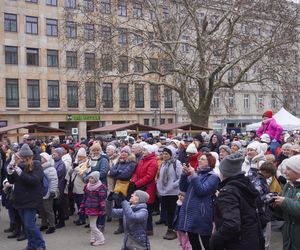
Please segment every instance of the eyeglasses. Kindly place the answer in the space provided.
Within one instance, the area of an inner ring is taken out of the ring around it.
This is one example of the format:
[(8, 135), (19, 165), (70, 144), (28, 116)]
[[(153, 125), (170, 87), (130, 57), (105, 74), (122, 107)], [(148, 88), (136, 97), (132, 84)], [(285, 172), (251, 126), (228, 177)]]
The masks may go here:
[(201, 157), (197, 160), (200, 161), (206, 161), (208, 159), (205, 157)]

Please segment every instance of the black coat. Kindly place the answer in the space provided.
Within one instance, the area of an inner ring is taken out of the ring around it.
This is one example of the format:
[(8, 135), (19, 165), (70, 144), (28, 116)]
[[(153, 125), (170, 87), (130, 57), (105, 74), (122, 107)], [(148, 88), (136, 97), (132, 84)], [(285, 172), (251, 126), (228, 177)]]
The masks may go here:
[(14, 171), (12, 175), (7, 175), (7, 180), (8, 178), (9, 183), (14, 184), (13, 197), (13, 202), (14, 208), (19, 209), (29, 208), (34, 209), (38, 209), (42, 206), (43, 196), (43, 170), (39, 161), (33, 161), (34, 166), (32, 171), (27, 171), (22, 163), (19, 164), (19, 167), (23, 170), (20, 176)]
[(240, 174), (229, 178), (220, 183), (220, 191), (216, 200), (215, 211), (215, 218), (216, 232), (212, 235), (211, 242), (211, 250), (257, 250), (261, 249), (260, 246), (260, 239), (262, 235), (260, 228), (259, 230), (258, 220), (256, 214), (256, 200), (259, 194), (251, 183), (249, 179), (242, 174)]

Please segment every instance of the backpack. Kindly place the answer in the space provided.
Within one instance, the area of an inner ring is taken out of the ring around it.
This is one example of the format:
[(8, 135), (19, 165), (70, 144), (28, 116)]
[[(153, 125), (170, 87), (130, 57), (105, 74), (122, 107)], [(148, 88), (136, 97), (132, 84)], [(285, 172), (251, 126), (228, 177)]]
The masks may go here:
[(49, 180), (47, 176), (46, 176), (44, 172), (42, 183), (43, 185), (43, 197), (47, 195), (49, 188)]

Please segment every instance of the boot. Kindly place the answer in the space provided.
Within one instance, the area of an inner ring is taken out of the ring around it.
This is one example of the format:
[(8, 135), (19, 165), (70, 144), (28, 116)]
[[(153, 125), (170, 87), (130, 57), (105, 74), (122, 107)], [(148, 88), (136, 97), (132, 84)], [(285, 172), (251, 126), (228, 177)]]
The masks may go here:
[(17, 238), (17, 241), (22, 241), (27, 239), (26, 235), (23, 233)]
[(46, 231), (45, 233), (47, 234), (51, 234), (55, 232), (55, 227), (49, 227)]
[(123, 228), (120, 227), (115, 231), (114, 232), (115, 235), (119, 234), (124, 233), (124, 232)]
[(177, 236), (175, 232), (176, 231), (174, 231), (170, 229), (168, 229), (164, 237), (163, 238), (167, 240), (173, 240), (177, 238)]
[(16, 231), (14, 231), (6, 237), (9, 239), (16, 238), (20, 236), (20, 232), (19, 232), (15, 230)]
[(4, 232), (5, 233), (9, 233), (14, 231), (16, 227), (17, 226), (13, 223), (11, 223), (9, 228), (5, 229)]
[(57, 229), (65, 227), (65, 223), (63, 222), (58, 222), (60, 223), (56, 224), (55, 228), (56, 226), (56, 230)]
[(48, 226), (41, 226), (40, 229), (40, 231), (44, 231), (44, 230), (48, 229)]

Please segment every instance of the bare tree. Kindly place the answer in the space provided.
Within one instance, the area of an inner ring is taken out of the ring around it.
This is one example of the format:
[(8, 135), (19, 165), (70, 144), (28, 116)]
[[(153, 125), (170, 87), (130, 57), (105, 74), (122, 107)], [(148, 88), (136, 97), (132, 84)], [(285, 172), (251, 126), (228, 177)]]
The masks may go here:
[[(87, 42), (86, 29), (72, 42), (65, 40), (66, 48), (76, 47), (77, 51), (92, 51), (97, 55), (92, 73), (87, 73), (84, 67), (80, 75), (85, 83), (86, 77), (93, 78), (95, 82), (104, 82), (108, 79), (119, 79), (131, 83), (147, 83), (151, 85), (163, 85), (177, 92), (192, 122), (207, 126), (210, 113), (212, 99), (216, 91), (241, 88), (246, 84), (250, 85), (255, 89), (272, 88), (276, 85), (283, 96), (290, 91), (296, 89), (298, 81), (287, 81), (292, 76), (298, 76), (297, 64), (299, 11), (299, 6), (283, 0), (221, 0), (217, 1), (205, 0), (145, 0), (140, 2), (130, 1), (127, 6), (125, 1), (111, 1), (110, 11), (105, 14), (105, 1), (93, 1), (93, 11), (87, 11), (86, 5), (80, 6), (75, 10), (66, 10), (65, 20), (93, 25), (93, 40)], [(143, 69), (138, 68), (138, 60), (142, 63)], [(122, 4), (126, 5), (126, 14)]]

